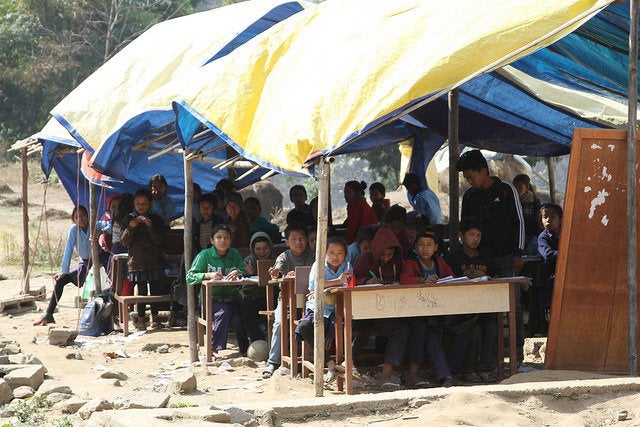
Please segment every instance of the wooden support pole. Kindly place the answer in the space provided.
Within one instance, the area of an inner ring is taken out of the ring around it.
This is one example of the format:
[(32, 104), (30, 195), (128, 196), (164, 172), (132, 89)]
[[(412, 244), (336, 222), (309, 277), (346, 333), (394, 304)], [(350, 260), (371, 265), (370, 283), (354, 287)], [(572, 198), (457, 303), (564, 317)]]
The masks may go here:
[(448, 93), (448, 130), (449, 152), (449, 199), (450, 203), (449, 218), (449, 225), (450, 249), (456, 249), (458, 240), (456, 239), (458, 227), (459, 219), (459, 174), (455, 167), (457, 161), (459, 156), (459, 89), (454, 89)]
[(314, 295), (314, 378), (315, 397), (319, 397), (323, 396), (325, 346), (324, 315), (324, 286), (325, 280), (324, 261), (326, 254), (326, 247), (328, 224), (329, 188), (330, 166), (332, 159), (322, 159), (317, 166), (318, 170), (318, 176), (319, 187), (318, 196), (318, 210), (317, 227), (316, 250), (316, 271)]
[(556, 192), (554, 162), (553, 157), (547, 157), (548, 178), (549, 186), (550, 202), (556, 204)]
[(636, 159), (638, 88), (638, 22), (639, 14), (637, 0), (630, 0), (630, 9), (629, 50), (628, 79), (628, 117), (627, 150), (627, 223), (628, 230), (627, 239), (628, 257), (627, 261), (628, 289), (628, 374), (636, 377), (637, 369), (637, 243), (636, 208), (637, 210), (636, 193), (637, 182), (636, 177)]
[(28, 210), (28, 175), (29, 177), (27, 158), (27, 148), (23, 147), (21, 151), (22, 171), (22, 192), (23, 234), (23, 273), (22, 294), (28, 294), (30, 286), (30, 267), (29, 232), (28, 225), (29, 221)]
[(92, 297), (100, 293), (102, 289), (100, 273), (100, 265), (98, 241), (98, 233), (96, 229), (97, 221), (96, 185), (92, 183), (89, 184), (90, 195), (89, 224), (91, 248), (91, 257), (94, 276), (94, 288), (91, 293)]
[[(192, 236), (193, 232), (192, 227), (193, 194), (192, 163), (188, 158), (190, 155), (190, 150), (184, 150), (183, 155), (184, 179), (185, 195), (184, 218), (184, 257), (185, 271), (190, 268), (192, 260)], [(191, 362), (198, 362), (197, 332), (196, 317), (195, 313), (196, 307), (195, 291), (193, 286), (187, 286), (187, 321), (189, 337), (189, 350)], [(205, 345), (211, 345), (210, 342)]]

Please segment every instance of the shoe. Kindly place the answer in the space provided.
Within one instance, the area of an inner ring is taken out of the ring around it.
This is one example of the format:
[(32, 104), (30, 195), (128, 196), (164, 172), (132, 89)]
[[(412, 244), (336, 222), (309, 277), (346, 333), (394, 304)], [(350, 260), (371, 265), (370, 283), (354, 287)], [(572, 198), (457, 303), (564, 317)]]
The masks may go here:
[(277, 366), (271, 363), (269, 363), (263, 371), (262, 373), (262, 377), (263, 379), (267, 379), (271, 378), (274, 372), (276, 371), (277, 367)]
[(479, 379), (482, 383), (489, 383), (497, 381), (497, 376), (495, 376), (493, 371), (480, 371), (478, 375)]
[(53, 315), (49, 314), (45, 314), (43, 317), (33, 324), (35, 326), (45, 326), (49, 324), (54, 324), (56, 323), (53, 317)]
[(463, 382), (469, 383), (476, 384), (484, 382), (481, 378), (480, 375), (474, 372), (471, 372), (464, 374), (461, 378)]
[(443, 378), (441, 382), (441, 386), (447, 388), (451, 387), (456, 385), (455, 379), (451, 376), (446, 376), (448, 377)]

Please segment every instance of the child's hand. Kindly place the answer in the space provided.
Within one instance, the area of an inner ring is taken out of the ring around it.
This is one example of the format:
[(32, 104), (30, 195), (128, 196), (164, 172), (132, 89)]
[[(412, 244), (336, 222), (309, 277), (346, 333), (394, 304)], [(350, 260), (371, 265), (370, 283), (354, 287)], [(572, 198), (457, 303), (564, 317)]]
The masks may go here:
[(370, 278), (366, 280), (365, 284), (379, 284), (381, 283), (380, 279), (376, 278)]
[(274, 278), (274, 279), (279, 277), (280, 273), (279, 269), (278, 269), (274, 267), (270, 267), (269, 269), (269, 273), (272, 278)]
[(255, 275), (255, 270), (251, 262), (247, 262), (245, 266), (245, 270), (248, 275), (250, 276)]
[(423, 279), (423, 283), (426, 284), (433, 284), (437, 282), (438, 278), (439, 277), (435, 274), (431, 274)]
[(285, 277), (290, 278), (295, 278), (295, 271), (289, 271), (285, 276)]
[(238, 270), (232, 270), (225, 278), (225, 280), (238, 280), (241, 274), (242, 273)]

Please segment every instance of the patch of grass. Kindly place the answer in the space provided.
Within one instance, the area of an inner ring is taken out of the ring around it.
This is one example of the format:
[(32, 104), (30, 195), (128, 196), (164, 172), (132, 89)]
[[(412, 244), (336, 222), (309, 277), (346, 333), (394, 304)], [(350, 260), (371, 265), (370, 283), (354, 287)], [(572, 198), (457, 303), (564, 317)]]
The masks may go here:
[(198, 405), (192, 403), (186, 402), (177, 402), (170, 405), (171, 408), (176, 408), (193, 407), (197, 407)]
[[(64, 251), (65, 245), (65, 240), (59, 237), (49, 239), (40, 237), (37, 242), (33, 236), (30, 241), (30, 262), (35, 266), (43, 266), (55, 269), (60, 265)], [(21, 265), (23, 258), (23, 245), (19, 243), (15, 236), (4, 231), (0, 236), (1, 243), (2, 241), (4, 257), (3, 262), (7, 264), (16, 265)]]

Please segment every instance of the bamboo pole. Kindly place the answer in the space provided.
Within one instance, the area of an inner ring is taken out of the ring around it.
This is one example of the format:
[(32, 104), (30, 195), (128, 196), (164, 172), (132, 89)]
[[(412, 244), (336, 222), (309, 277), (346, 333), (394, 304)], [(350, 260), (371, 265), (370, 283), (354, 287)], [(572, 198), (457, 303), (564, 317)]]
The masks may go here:
[[(330, 196), (329, 189), (330, 164), (333, 160), (332, 158), (326, 159), (322, 158), (318, 166), (319, 170), (318, 177), (319, 186), (318, 197), (318, 210), (317, 227), (316, 250), (316, 273), (314, 295), (314, 378), (315, 397), (323, 397), (323, 384), (325, 348), (324, 347), (325, 338), (324, 323), (324, 286), (325, 280), (324, 261), (325, 257), (328, 225), (328, 201)], [(345, 345), (350, 345), (350, 343), (345, 343)]]
[(30, 281), (29, 235), (28, 225), (29, 221), (28, 212), (28, 175), (29, 177), (27, 158), (28, 155), (26, 146), (21, 149), (22, 165), (22, 192), (23, 232), (23, 273), (22, 294), (25, 295), (29, 293)]
[(628, 286), (628, 372), (629, 376), (635, 376), (637, 372), (637, 270), (636, 262), (637, 258), (636, 195), (636, 160), (638, 85), (638, 20), (639, 14), (637, 0), (630, 0), (630, 9), (629, 50), (628, 79), (628, 122), (627, 145), (627, 224), (628, 230), (627, 239), (628, 255), (627, 264)]
[[(183, 157), (185, 195), (184, 218), (184, 261), (185, 271), (190, 268), (192, 260), (192, 228), (193, 190), (192, 163), (188, 158), (190, 154), (189, 150), (185, 149)], [(187, 286), (187, 321), (189, 336), (189, 349), (191, 362), (198, 362), (197, 329), (195, 311), (195, 294), (193, 286)], [(210, 342), (205, 345), (211, 345)]]
[(551, 203), (556, 203), (556, 192), (554, 162), (553, 157), (547, 157), (548, 178), (549, 188), (550, 199)]
[(94, 276), (94, 288), (91, 293), (92, 298), (102, 290), (101, 284), (99, 252), (98, 245), (98, 237), (96, 228), (97, 220), (96, 185), (92, 183), (89, 185), (90, 195), (90, 202), (89, 217), (90, 225), (89, 227), (90, 231), (91, 253), (92, 265)]
[(458, 240), (454, 237), (458, 235), (457, 234), (459, 219), (459, 174), (455, 167), (459, 154), (459, 89), (454, 89), (448, 93), (448, 129), (449, 151), (449, 199), (450, 203), (449, 216), (449, 240), (450, 249), (456, 249)]

